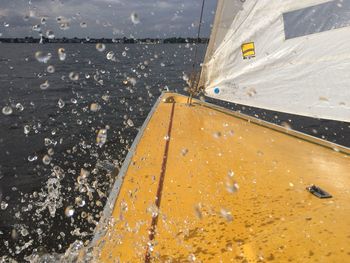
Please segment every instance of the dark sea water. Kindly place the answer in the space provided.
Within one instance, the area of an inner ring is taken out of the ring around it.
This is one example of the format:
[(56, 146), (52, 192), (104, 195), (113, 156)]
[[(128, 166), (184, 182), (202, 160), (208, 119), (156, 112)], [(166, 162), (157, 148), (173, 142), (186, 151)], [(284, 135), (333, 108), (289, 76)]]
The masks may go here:
[[(2, 256), (22, 261), (27, 256), (34, 252), (41, 253), (64, 252), (70, 244), (76, 240), (88, 241), (91, 237), (116, 175), (113, 171), (115, 167), (120, 167), (136, 134), (154, 103), (163, 90), (168, 89), (182, 93), (185, 87), (184, 74), (191, 72), (193, 52), (193, 45), (106, 45), (105, 51), (99, 53), (93, 44), (0, 44), (0, 109), (8, 105), (13, 111), (11, 115), (0, 114), (0, 261)], [(338, 143), (350, 146), (350, 131), (349, 124), (280, 114), (224, 103), (220, 104), (278, 124), (287, 123), (293, 128)], [(41, 51), (45, 54), (51, 53), (52, 57), (47, 63), (39, 63), (35, 57), (36, 51)], [(97, 134), (103, 129), (107, 130), (107, 141), (102, 145), (96, 145)], [(64, 61), (60, 61), (56, 51), (64, 47), (67, 57)], [(114, 52), (114, 59), (110, 60), (105, 57), (110, 50)], [(199, 45), (200, 58), (204, 56), (205, 46)], [(56, 68), (54, 73), (47, 73), (49, 64)], [(46, 82), (50, 85), (44, 90), (39, 87)]]
[[(97, 51), (95, 45), (67, 44), (62, 45), (50, 44), (45, 45), (31, 44), (0, 44), (0, 109), (8, 105), (13, 109), (13, 113), (9, 115), (0, 114), (0, 200), (3, 209), (0, 209), (0, 256), (7, 256), (20, 259), (37, 249), (44, 252), (62, 252), (75, 240), (88, 240), (91, 236), (114, 180), (113, 168), (120, 166), (134, 138), (154, 103), (163, 90), (168, 89), (182, 92), (186, 84), (183, 78), (185, 72), (189, 72), (192, 66), (193, 47), (189, 45), (107, 45), (104, 52)], [(97, 133), (101, 129), (107, 129), (107, 142), (101, 147), (96, 144)], [(46, 63), (39, 63), (34, 55), (38, 50), (46, 54), (51, 52), (52, 58)], [(61, 62), (56, 51), (63, 47), (68, 57)], [(79, 178), (82, 168), (91, 174), (86, 179)], [(114, 52), (115, 61), (106, 59), (106, 54), (110, 51)], [(72, 80), (69, 76), (73, 72), (79, 75), (79, 80)], [(50, 74), (46, 71), (49, 65), (54, 66), (55, 72)], [(39, 87), (47, 81), (50, 85), (44, 91)], [(203, 56), (205, 46), (199, 46), (199, 51)], [(70, 207), (74, 208), (74, 215), (70, 217), (65, 214), (73, 211)], [(101, 108), (97, 111), (91, 111), (90, 107)], [(24, 126), (30, 132), (25, 135)]]

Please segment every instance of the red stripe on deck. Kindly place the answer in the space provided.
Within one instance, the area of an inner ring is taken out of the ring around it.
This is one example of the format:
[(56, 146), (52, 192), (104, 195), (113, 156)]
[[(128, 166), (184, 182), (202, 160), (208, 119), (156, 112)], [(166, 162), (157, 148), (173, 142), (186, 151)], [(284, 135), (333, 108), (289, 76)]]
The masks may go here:
[[(162, 194), (167, 163), (168, 157), (169, 147), (171, 136), (175, 106), (175, 101), (172, 105), (172, 107), (167, 135), (169, 138), (166, 142), (163, 158), (162, 166), (159, 181), (156, 198), (155, 204), (159, 210), (160, 207)], [(149, 235), (149, 242), (152, 243), (152, 242), (155, 238), (155, 231), (157, 226), (159, 214), (155, 217), (152, 217), (151, 228), (150, 226)], [(147, 246), (145, 258), (145, 263), (147, 263), (151, 262), (151, 255), (149, 245), (148, 243)]]

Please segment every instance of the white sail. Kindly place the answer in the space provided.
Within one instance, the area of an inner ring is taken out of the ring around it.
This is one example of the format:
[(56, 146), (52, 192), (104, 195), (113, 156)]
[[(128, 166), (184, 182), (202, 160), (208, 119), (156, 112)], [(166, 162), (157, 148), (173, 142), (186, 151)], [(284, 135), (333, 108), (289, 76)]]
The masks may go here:
[(346, 0), (325, 1), (315, 0), (219, 0), (214, 26), (202, 72), (201, 82), (205, 87), (208, 96), (218, 99), (261, 108), (307, 116), (350, 122), (350, 1)]

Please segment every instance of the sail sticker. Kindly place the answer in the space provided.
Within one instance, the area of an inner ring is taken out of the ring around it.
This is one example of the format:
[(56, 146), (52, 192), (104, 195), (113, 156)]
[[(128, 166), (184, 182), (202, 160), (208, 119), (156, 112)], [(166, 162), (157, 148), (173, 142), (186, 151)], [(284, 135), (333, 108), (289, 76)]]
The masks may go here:
[(254, 58), (255, 56), (255, 46), (254, 42), (248, 42), (250, 43), (246, 43), (242, 44), (241, 48), (242, 50), (243, 59), (247, 59)]
[(286, 40), (298, 37), (300, 37), (332, 30), (344, 27), (350, 26), (350, 1), (340, 1), (332, 1), (309, 7), (284, 13), (283, 15), (285, 36)]

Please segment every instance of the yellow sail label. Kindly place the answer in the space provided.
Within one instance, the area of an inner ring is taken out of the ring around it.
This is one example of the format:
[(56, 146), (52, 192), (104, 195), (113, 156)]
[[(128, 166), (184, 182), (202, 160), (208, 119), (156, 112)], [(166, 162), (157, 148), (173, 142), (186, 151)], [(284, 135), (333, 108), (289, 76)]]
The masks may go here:
[(244, 59), (249, 59), (255, 57), (255, 46), (254, 42), (248, 42), (250, 43), (246, 43), (242, 44), (241, 48), (242, 50), (242, 54)]

